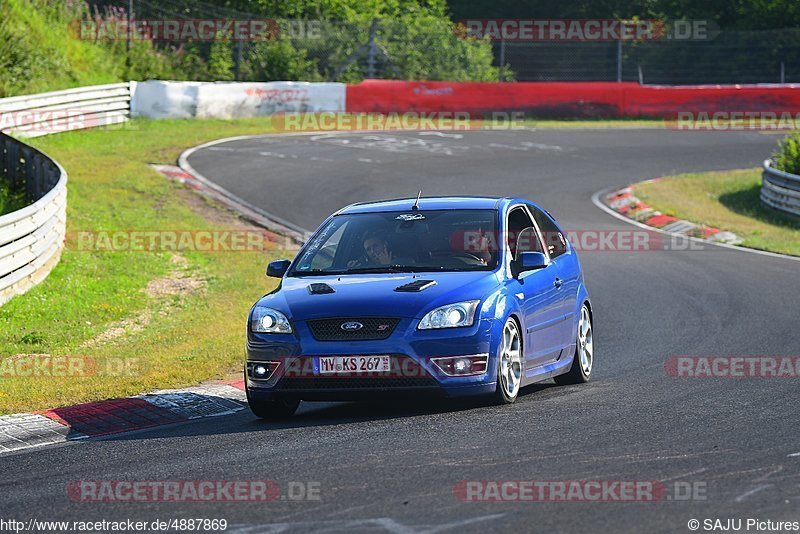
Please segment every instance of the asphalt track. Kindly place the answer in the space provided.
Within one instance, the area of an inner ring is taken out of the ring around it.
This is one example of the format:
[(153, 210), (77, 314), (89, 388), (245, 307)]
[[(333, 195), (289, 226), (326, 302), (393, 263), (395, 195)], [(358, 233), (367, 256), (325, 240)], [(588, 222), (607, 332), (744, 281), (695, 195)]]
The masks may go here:
[[(347, 531), (430, 532), (507, 530), (511, 531), (686, 532), (689, 519), (800, 520), (800, 391), (798, 379), (680, 379), (666, 375), (665, 362), (670, 356), (800, 356), (798, 262), (706, 245), (703, 250), (585, 251), (580, 255), (595, 308), (596, 368), (591, 384), (559, 388), (549, 382), (526, 389), (514, 405), (498, 408), (450, 402), (434, 406), (404, 406), (380, 404), (304, 403), (294, 420), (284, 424), (263, 423), (246, 412), (107, 439), (80, 442), (0, 456), (1, 517), (47, 519), (226, 518), (234, 531)], [(337, 134), (257, 138), (223, 143), (194, 152), (188, 161), (199, 172), (236, 195), (302, 227), (313, 229), (327, 214), (350, 202), (424, 194), (516, 195), (533, 199), (549, 210), (568, 231), (629, 231), (635, 228), (598, 209), (589, 199), (598, 190), (677, 172), (757, 166), (774, 149), (775, 137), (756, 133), (682, 132), (659, 130), (542, 130), (509, 132)], [(64, 492), (69, 481), (85, 479), (148, 480), (179, 479), (230, 480), (271, 479), (285, 489), (290, 482), (319, 482), (321, 500), (265, 503), (74, 503)], [(463, 480), (655, 480), (664, 482), (668, 496), (657, 502), (464, 502), (454, 496), (454, 486)], [(683, 501), (675, 492), (675, 482), (693, 484), (701, 498)], [(254, 286), (253, 299), (264, 291)]]

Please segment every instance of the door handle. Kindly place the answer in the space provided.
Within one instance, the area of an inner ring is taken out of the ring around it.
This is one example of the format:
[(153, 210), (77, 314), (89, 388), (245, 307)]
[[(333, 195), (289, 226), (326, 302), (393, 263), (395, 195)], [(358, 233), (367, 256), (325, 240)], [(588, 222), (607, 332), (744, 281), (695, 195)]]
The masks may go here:
[(554, 281), (554, 285), (557, 289), (561, 287), (563, 283), (561, 279), (557, 277), (556, 277)]

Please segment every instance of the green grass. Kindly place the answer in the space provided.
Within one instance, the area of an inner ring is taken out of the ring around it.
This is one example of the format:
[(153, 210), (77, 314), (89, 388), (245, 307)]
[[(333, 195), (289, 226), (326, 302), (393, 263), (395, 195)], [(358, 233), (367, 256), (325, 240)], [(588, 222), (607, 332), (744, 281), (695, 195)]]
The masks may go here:
[[(170, 252), (94, 252), (78, 250), (75, 236), (77, 231), (230, 229), (230, 225), (212, 222), (186, 203), (187, 192), (153, 171), (147, 163), (173, 164), (183, 149), (221, 137), (269, 132), (268, 119), (227, 121), (133, 121), (130, 129), (115, 131), (100, 130), (73, 132), (35, 140), (34, 144), (60, 162), (68, 171), (68, 240), (60, 262), (44, 282), (0, 307), (0, 372), (3, 359), (19, 354), (42, 354), (87, 358), (100, 363), (116, 359), (132, 362), (137, 371), (128, 376), (46, 377), (0, 376), (0, 414), (27, 411), (132, 394), (159, 388), (186, 386), (214, 377), (221, 378), (240, 368), (244, 338), (244, 319), (251, 304), (275, 285), (263, 275), (266, 262), (284, 252), (181, 252), (188, 262), (183, 271), (206, 281), (206, 291), (185, 297), (151, 298), (143, 290), (149, 282), (176, 269)], [(92, 347), (80, 347), (117, 322), (147, 311), (153, 319), (145, 329)]]
[(800, 222), (766, 207), (760, 202), (761, 172), (759, 168), (728, 171), (684, 174), (652, 182), (639, 183), (635, 187), (635, 195), (651, 206), (669, 215), (733, 232), (743, 239), (742, 246), (793, 255), (800, 256)]

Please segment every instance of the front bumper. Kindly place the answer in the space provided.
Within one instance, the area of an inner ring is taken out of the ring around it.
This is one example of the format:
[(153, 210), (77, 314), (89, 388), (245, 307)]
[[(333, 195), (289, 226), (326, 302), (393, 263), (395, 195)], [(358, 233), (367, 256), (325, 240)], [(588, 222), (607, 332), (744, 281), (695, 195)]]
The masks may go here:
[[(487, 319), (479, 320), (471, 327), (421, 331), (416, 330), (417, 319), (401, 319), (394, 331), (387, 339), (363, 341), (317, 341), (303, 322), (293, 323), (294, 334), (249, 334), (246, 349), (247, 362), (251, 365), (260, 362), (280, 362), (267, 381), (254, 379), (251, 373), (246, 373), (246, 386), (250, 400), (267, 400), (275, 398), (298, 398), (306, 400), (353, 400), (383, 397), (408, 396), (453, 397), (488, 394), (495, 390), (496, 376), (496, 347), (492, 346), (493, 321)], [(352, 356), (357, 355), (390, 355), (392, 371), (385, 373), (329, 375), (315, 374), (314, 359), (320, 356)], [(468, 376), (447, 376), (432, 362), (431, 358), (466, 356), (478, 354), (488, 354), (487, 370), (484, 374)]]

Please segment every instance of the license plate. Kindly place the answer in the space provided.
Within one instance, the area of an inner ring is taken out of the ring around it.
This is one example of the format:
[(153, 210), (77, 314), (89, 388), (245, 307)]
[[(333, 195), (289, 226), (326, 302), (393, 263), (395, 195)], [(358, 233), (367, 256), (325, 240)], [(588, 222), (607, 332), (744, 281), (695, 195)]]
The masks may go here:
[(390, 356), (331, 356), (331, 357), (318, 357), (318, 368), (320, 374), (351, 373), (362, 373), (385, 372), (390, 371)]

